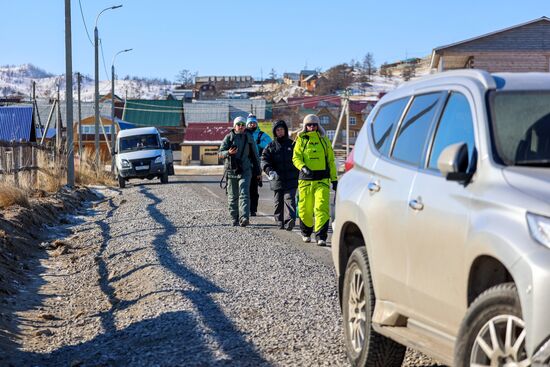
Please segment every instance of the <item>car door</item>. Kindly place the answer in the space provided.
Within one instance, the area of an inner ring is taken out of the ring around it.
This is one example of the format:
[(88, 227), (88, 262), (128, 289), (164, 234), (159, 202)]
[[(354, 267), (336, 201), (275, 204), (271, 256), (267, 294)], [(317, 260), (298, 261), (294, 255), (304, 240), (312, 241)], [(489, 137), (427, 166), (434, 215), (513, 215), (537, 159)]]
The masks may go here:
[[(393, 147), (389, 147), (388, 157), (383, 155), (376, 163), (373, 169), (373, 174), (368, 184), (368, 198), (366, 202), (368, 225), (367, 231), (372, 250), (372, 261), (376, 264), (375, 274), (378, 283), (375, 289), (378, 299), (395, 303), (398, 309), (406, 309), (411, 304), (408, 295), (406, 277), (407, 249), (404, 245), (407, 235), (402, 229), (406, 222), (407, 210), (406, 202), (425, 148), (427, 134), (441, 95), (440, 93), (434, 93), (414, 97), (396, 131)], [(381, 153), (385, 153), (383, 145)]]
[(407, 268), (408, 286), (416, 318), (451, 334), (457, 330), (466, 306), (464, 290), (460, 289), (458, 279), (463, 276), (464, 266), (464, 246), (468, 230), (470, 202), (471, 195), (468, 187), (453, 181), (448, 181), (442, 176), (437, 168), (437, 160), (443, 149), (452, 144), (460, 142), (467, 142), (471, 170), (475, 169), (475, 145), (472, 110), (466, 94), (455, 91), (450, 93), (435, 132), (434, 137), (425, 162), (425, 169), (420, 170), (414, 182), (408, 199), (407, 218), (407, 246), (409, 250), (409, 260)]

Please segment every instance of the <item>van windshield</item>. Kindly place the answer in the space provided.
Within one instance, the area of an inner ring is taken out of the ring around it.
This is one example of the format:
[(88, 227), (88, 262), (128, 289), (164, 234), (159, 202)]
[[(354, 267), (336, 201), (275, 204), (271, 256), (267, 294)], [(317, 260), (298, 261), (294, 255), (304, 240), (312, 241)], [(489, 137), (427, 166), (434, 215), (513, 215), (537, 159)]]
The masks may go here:
[(157, 134), (145, 134), (141, 135), (129, 136), (120, 138), (119, 144), (120, 148), (120, 152), (126, 152), (130, 151), (143, 150), (160, 149), (160, 143)]
[(489, 97), (492, 119), (491, 123), (493, 150), (496, 158), (506, 165), (550, 167), (550, 91), (520, 91), (516, 92), (493, 92)]

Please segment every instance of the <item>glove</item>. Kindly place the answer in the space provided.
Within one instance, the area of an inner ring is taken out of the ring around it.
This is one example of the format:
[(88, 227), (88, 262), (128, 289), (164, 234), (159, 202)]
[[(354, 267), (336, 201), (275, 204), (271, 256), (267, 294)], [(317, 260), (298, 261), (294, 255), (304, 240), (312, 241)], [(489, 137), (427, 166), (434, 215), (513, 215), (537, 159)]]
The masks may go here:
[(335, 192), (337, 190), (338, 182), (339, 181), (332, 181), (332, 188)]
[(312, 172), (307, 166), (303, 166), (301, 170), (304, 175), (308, 176), (312, 175)]
[(272, 171), (269, 172), (268, 178), (270, 181), (275, 180), (277, 180), (279, 176), (277, 175), (279, 174), (275, 173), (277, 172), (272, 170)]

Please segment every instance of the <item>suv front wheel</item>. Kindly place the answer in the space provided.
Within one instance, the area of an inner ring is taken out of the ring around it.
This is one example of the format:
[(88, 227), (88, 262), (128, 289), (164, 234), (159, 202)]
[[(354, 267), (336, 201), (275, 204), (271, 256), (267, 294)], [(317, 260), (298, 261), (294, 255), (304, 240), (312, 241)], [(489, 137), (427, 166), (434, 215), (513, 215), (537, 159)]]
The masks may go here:
[(375, 299), (366, 250), (363, 246), (354, 250), (347, 264), (344, 281), (343, 294), (343, 310), (345, 345), (349, 361), (354, 366), (380, 366), (397, 367), (401, 366), (406, 352), (405, 347), (375, 332), (372, 327), (372, 316), (375, 303)]
[(517, 366), (526, 367), (532, 365), (525, 348), (525, 338), (526, 332), (522, 314), (520, 302), (515, 285), (511, 283), (505, 283), (490, 288), (477, 297), (468, 310), (461, 326), (457, 340), (459, 341), (456, 348), (455, 365), (460, 367), (473, 366)]

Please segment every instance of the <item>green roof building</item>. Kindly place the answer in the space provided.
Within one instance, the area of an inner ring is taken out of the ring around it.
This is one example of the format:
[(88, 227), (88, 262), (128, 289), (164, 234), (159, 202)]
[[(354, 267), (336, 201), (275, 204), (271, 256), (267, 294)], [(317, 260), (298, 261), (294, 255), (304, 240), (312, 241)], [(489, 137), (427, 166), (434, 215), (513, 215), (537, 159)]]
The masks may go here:
[(170, 127), (183, 127), (185, 123), (183, 104), (182, 100), (127, 100), (125, 104), (122, 118), (123, 120), (139, 126)]

